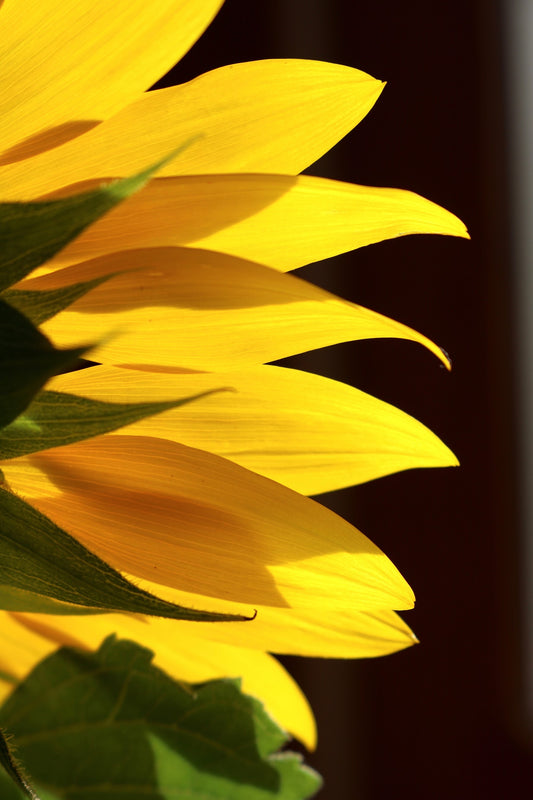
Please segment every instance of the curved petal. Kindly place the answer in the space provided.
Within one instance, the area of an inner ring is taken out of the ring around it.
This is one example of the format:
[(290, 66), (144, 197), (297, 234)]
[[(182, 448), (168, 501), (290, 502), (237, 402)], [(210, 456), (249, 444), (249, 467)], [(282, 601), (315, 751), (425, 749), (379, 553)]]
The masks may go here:
[(295, 174), (302, 171), (330, 149), (367, 114), (385, 85), (356, 69), (324, 62), (280, 59), (235, 64), (211, 71), (185, 84), (147, 93), (115, 115), (76, 139), (27, 161), (0, 168), (0, 183), (3, 199), (30, 199), (76, 182), (112, 175), (132, 175), (175, 149), (178, 144), (200, 134), (200, 138), (160, 171), (159, 175), (259, 172)]
[(316, 729), (312, 713), (305, 697), (293, 679), (273, 657), (263, 652), (207, 640), (201, 636), (202, 628), (186, 628), (168, 624), (168, 620), (149, 620), (121, 615), (102, 615), (72, 618), (37, 614), (10, 614), (0, 611), (0, 640), (5, 661), (17, 678), (23, 678), (36, 662), (50, 653), (58, 646), (65, 645), (81, 648), (96, 649), (107, 635), (115, 633), (120, 637), (135, 640), (154, 652), (154, 663), (166, 672), (179, 680), (196, 683), (224, 677), (241, 677), (244, 692), (258, 696), (276, 720), (312, 749), (316, 742)]
[[(256, 618), (248, 622), (201, 623), (200, 631), (204, 638), (237, 646), (271, 652), (278, 654), (311, 657), (350, 658), (370, 658), (383, 656), (411, 646), (417, 642), (416, 636), (397, 613), (388, 609), (376, 609), (369, 611), (350, 609), (315, 608), (311, 609), (275, 608), (258, 605)], [(205, 602), (205, 598), (176, 590), (148, 581), (141, 581), (143, 588), (168, 600), (179, 604)], [(216, 611), (241, 614), (248, 609), (241, 604), (219, 600), (215, 600)], [(177, 623), (198, 630), (199, 623)]]
[(18, 0), (4, 4), (0, 11), (0, 61), (2, 65), (2, 81), (0, 89), (0, 106), (2, 110), (2, 163), (16, 161), (55, 146), (84, 132), (137, 98), (182, 57), (205, 29), (221, 5), (221, 0), (113, 0), (64, 0), (60, 3), (55, 0)]
[(136, 576), (188, 592), (245, 603), (256, 606), (344, 609), (409, 608), (414, 604), (411, 589), (387, 557), (359, 531), (320, 504), (215, 455), (152, 437), (107, 436), (4, 462), (3, 471), (10, 487), (113, 566)]
[(122, 403), (136, 401), (145, 402), (183, 397), (226, 386), (236, 391), (213, 394), (174, 410), (145, 419), (120, 430), (120, 434), (146, 435), (168, 439), (215, 453), (306, 495), (317, 494), (364, 482), (404, 469), (456, 465), (457, 461), (452, 452), (425, 426), (396, 408), (345, 384), (305, 372), (269, 366), (252, 367), (243, 372), (185, 374), (157, 373), (101, 366), (62, 375), (52, 380), (50, 388), (102, 400)]
[(261, 642), (269, 641), (273, 652), (280, 654), (291, 654), (303, 656), (339, 658), (367, 658), (380, 657), (417, 644), (417, 638), (397, 613), (389, 610), (378, 610), (371, 612), (343, 611), (304, 611), (289, 609), (260, 608), (254, 625), (243, 624), (238, 628), (239, 623), (228, 623), (229, 630), (222, 630), (221, 624), (215, 631), (215, 626), (209, 623), (208, 637), (242, 646), (262, 648)]
[(148, 247), (186, 245), (234, 255), (286, 271), (376, 242), (414, 233), (435, 233), (466, 237), (467, 233), (463, 223), (451, 213), (416, 194), (405, 190), (360, 186), (307, 176), (291, 177), (279, 175), (213, 175), (155, 179), (145, 188), (105, 216), (57, 255), (52, 263), (65, 265), (116, 251)]
[(121, 252), (20, 283), (24, 289), (48, 289), (131, 269), (105, 282), (42, 326), (56, 344), (65, 347), (87, 341), (103, 341), (92, 352), (93, 359), (103, 362), (184, 368), (198, 370), (228, 370), (280, 359), (301, 352), (345, 341), (372, 338), (403, 338), (423, 344), (448, 366), (446, 356), (433, 342), (410, 328), (360, 306), (352, 304), (292, 275), (283, 274), (258, 264), (211, 252), (181, 248), (155, 248), (151, 250)]

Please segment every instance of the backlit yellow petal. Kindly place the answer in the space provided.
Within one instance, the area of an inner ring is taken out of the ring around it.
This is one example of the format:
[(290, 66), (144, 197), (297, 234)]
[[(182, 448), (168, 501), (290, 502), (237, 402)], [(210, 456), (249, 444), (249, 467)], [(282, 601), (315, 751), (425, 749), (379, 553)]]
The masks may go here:
[(413, 604), (412, 591), (386, 556), (355, 528), (319, 504), (220, 457), (168, 441), (147, 437), (107, 436), (5, 462), (2, 468), (10, 487), (118, 569), (184, 591), (250, 604), (286, 607), (345, 609), (408, 608)]
[(258, 264), (215, 253), (185, 248), (155, 248), (151, 250), (122, 252), (24, 282), (21, 286), (27, 289), (53, 288), (132, 268), (138, 269), (112, 278), (43, 325), (43, 329), (58, 346), (78, 345), (80, 341), (104, 341), (91, 352), (94, 360), (119, 364), (176, 367), (200, 370), (227, 370), (276, 360), (297, 353), (349, 340), (390, 337), (419, 341), (447, 364), (446, 358), (437, 346), (419, 333), (377, 313), (348, 302), (294, 276), (281, 273)]
[(376, 610), (372, 612), (319, 610), (308, 611), (259, 607), (256, 619), (251, 624), (228, 623), (228, 627), (209, 624), (209, 629), (204, 635), (210, 638), (260, 650), (267, 648), (279, 654), (292, 654), (304, 656), (338, 658), (365, 658), (383, 656), (411, 646), (417, 642), (416, 637), (398, 614), (389, 610)]
[[(184, 626), (199, 630), (204, 638), (215, 641), (279, 654), (337, 658), (366, 658), (386, 655), (411, 646), (417, 642), (416, 637), (400, 616), (390, 609), (375, 609), (369, 612), (352, 609), (314, 608), (310, 609), (276, 608), (258, 605), (256, 617), (252, 621), (220, 624), (202, 623), (200, 630), (197, 623), (178, 623)], [(201, 596), (187, 593), (147, 581), (140, 581), (143, 588), (172, 602), (196, 606), (206, 599)], [(215, 599), (213, 608), (223, 613), (245, 614), (250, 610), (247, 605)]]
[(117, 251), (148, 247), (185, 245), (213, 250), (248, 259), (285, 271), (379, 241), (414, 233), (434, 233), (467, 237), (465, 226), (453, 214), (416, 194), (405, 190), (360, 186), (307, 176), (291, 177), (276, 175), (212, 175), (155, 179), (147, 187), (115, 209), (84, 233), (56, 257), (55, 264), (67, 264)]
[[(110, 614), (75, 618), (34, 614), (9, 614), (0, 611), (0, 643), (8, 654), (6, 663), (19, 678), (23, 677), (38, 659), (51, 652), (60, 644), (92, 649), (97, 648), (106, 636), (116, 633), (119, 638), (129, 638), (154, 651), (154, 663), (166, 672), (179, 680), (194, 683), (225, 677), (241, 677), (243, 691), (258, 697), (277, 721), (310, 748), (315, 747), (316, 731), (313, 716), (306, 699), (294, 680), (274, 658), (261, 651), (210, 640), (202, 636), (203, 626), (185, 626), (174, 621)], [(22, 661), (16, 660), (20, 651), (23, 657)], [(11, 649), (14, 641), (17, 649)]]
[(408, 468), (456, 465), (457, 461), (449, 449), (425, 426), (392, 406), (345, 384), (305, 372), (269, 366), (252, 367), (243, 372), (179, 374), (157, 373), (101, 366), (60, 376), (51, 381), (50, 388), (112, 402), (153, 401), (189, 396), (220, 387), (232, 387), (235, 391), (217, 393), (163, 414), (147, 418), (120, 430), (120, 434), (157, 436), (213, 452), (306, 495), (328, 492)]
[(340, 65), (300, 60), (266, 60), (227, 66), (207, 73), (186, 84), (147, 93), (115, 115), (78, 138), (26, 161), (0, 167), (0, 186), (3, 199), (30, 199), (76, 182), (92, 179), (132, 175), (175, 149), (176, 145), (200, 134), (200, 138), (161, 170), (160, 175), (247, 172), (298, 173), (314, 162), (355, 126), (368, 112), (383, 88), (383, 84), (360, 71)]
[(2, 65), (2, 80), (0, 88), (0, 106), (2, 110), (2, 162), (9, 163), (47, 149), (82, 133), (134, 100), (178, 61), (205, 29), (221, 5), (221, 0), (158, 0), (154, 3), (143, 0), (37, 0), (17, 0), (3, 5), (0, 11), (0, 61)]
[[(54, 649), (51, 644), (23, 630), (8, 612), (0, 611), (0, 671), (12, 676), (14, 680), (19, 680), (25, 676), (30, 669), (41, 659)], [(0, 679), (0, 701), (11, 691), (14, 684)]]

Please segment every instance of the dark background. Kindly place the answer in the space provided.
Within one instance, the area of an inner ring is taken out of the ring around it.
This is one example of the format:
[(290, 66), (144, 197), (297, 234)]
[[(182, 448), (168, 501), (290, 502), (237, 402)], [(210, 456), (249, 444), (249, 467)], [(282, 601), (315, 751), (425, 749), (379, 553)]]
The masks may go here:
[(407, 798), (414, 800), (530, 799), (533, 792), (532, 726), (524, 711), (524, 673), (519, 574), (521, 541), (516, 480), (519, 433), (513, 421), (515, 370), (513, 362), (512, 263), (509, 235), (510, 202), (507, 194), (505, 102), (500, 6), (492, 0), (375, 0), (371, 3), (343, 0), (227, 0), (218, 19), (166, 82), (180, 82), (225, 63), (274, 57), (303, 57), (334, 61), (358, 67), (389, 83), (370, 116), (310, 172), (357, 183), (411, 188), (454, 211), (469, 227), (473, 242), (428, 236), (409, 237), (375, 245), (299, 272), (335, 292), (420, 330), (446, 349), (454, 361), (451, 375), (418, 345), (394, 340), (349, 343), (304, 359), (299, 365), (347, 381), (404, 409), (426, 423), (452, 447), (463, 465), (460, 469), (411, 471), (320, 498), (367, 533), (391, 557), (416, 590), (418, 607), (406, 617), (422, 641), (419, 646), (383, 659), (354, 662), (285, 659), (311, 700), (319, 723), (319, 749), (308, 759), (327, 779), (319, 800)]

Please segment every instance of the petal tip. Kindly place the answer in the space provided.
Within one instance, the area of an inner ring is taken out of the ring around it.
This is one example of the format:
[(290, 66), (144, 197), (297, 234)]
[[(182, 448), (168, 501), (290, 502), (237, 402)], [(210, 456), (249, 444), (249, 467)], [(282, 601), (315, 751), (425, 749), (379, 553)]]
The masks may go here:
[(451, 212), (444, 209), (442, 209), (446, 215), (446, 219), (442, 218), (442, 220), (445, 224), (442, 231), (443, 235), (449, 235), (470, 240), (470, 235), (466, 226), (460, 218)]

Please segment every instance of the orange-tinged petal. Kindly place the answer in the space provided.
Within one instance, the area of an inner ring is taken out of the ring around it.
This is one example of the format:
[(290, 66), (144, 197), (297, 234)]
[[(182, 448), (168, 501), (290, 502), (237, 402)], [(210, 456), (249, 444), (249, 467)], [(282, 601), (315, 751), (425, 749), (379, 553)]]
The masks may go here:
[(383, 84), (358, 70), (324, 62), (282, 59), (235, 64), (211, 71), (186, 84), (146, 93), (115, 115), (81, 136), (31, 159), (0, 168), (1, 195), (5, 199), (30, 199), (76, 182), (116, 175), (132, 175), (194, 136), (201, 135), (184, 153), (161, 169), (160, 175), (247, 172), (299, 173), (322, 156), (366, 115), (381, 92)]
[(279, 175), (212, 175), (155, 179), (146, 187), (87, 230), (53, 259), (55, 265), (72, 263), (117, 251), (148, 247), (186, 245), (225, 253), (254, 261), (286, 271), (376, 242), (409, 234), (434, 233), (467, 237), (463, 223), (450, 212), (412, 192), (398, 189), (360, 186), (307, 176), (291, 177)]
[(119, 364), (176, 367), (198, 370), (228, 370), (275, 360), (297, 353), (349, 340), (390, 337), (419, 341), (447, 364), (446, 358), (435, 344), (412, 329), (363, 307), (352, 304), (292, 275), (283, 274), (262, 265), (211, 252), (182, 248), (155, 248), (151, 250), (122, 252), (26, 281), (19, 286), (28, 289), (47, 289), (128, 269), (138, 269), (113, 277), (43, 325), (43, 329), (58, 346), (78, 345), (80, 341), (104, 341), (91, 352), (94, 360)]
[(175, 64), (203, 32), (221, 5), (221, 0), (158, 0), (154, 3), (143, 0), (79, 0), (18, 0), (4, 4), (0, 11), (0, 61), (2, 65), (2, 81), (0, 89), (0, 105), (2, 112), (3, 163), (16, 161), (55, 146), (82, 133), (113, 114), (135, 99)]
[(166, 413), (147, 418), (120, 430), (120, 434), (157, 436), (213, 452), (306, 495), (328, 492), (408, 468), (457, 465), (453, 454), (429, 429), (407, 414), (350, 386), (314, 374), (271, 366), (252, 367), (242, 372), (178, 374), (142, 371), (100, 366), (56, 377), (49, 388), (113, 402), (154, 401), (189, 396), (221, 387), (231, 387), (236, 391), (216, 393)]
[(188, 592), (255, 605), (287, 607), (343, 609), (408, 608), (413, 604), (412, 591), (388, 558), (357, 529), (321, 505), (218, 456), (164, 440), (149, 437), (107, 436), (4, 462), (3, 471), (10, 487), (115, 567), (139, 577)]
[[(316, 742), (316, 731), (313, 716), (306, 699), (296, 683), (276, 659), (264, 652), (206, 639), (202, 635), (203, 627), (183, 626), (173, 621), (114, 614), (82, 617), (67, 617), (33, 614), (10, 614), (0, 611), (0, 640), (7, 665), (21, 679), (36, 661), (53, 651), (59, 644), (92, 649), (97, 648), (105, 637), (115, 632), (118, 637), (136, 641), (154, 652), (154, 663), (166, 672), (179, 680), (194, 683), (225, 677), (241, 677), (243, 691), (258, 697), (276, 720), (312, 750)], [(17, 660), (20, 653), (23, 660)]]

